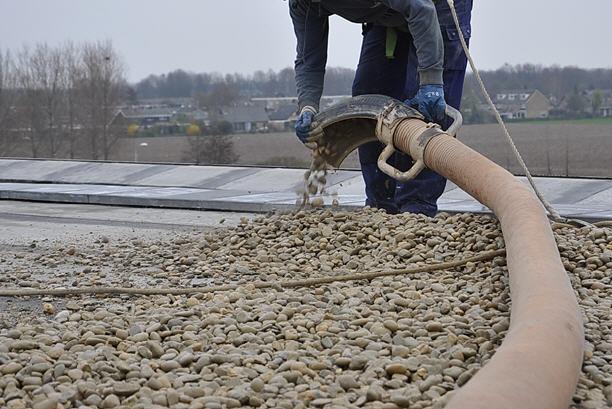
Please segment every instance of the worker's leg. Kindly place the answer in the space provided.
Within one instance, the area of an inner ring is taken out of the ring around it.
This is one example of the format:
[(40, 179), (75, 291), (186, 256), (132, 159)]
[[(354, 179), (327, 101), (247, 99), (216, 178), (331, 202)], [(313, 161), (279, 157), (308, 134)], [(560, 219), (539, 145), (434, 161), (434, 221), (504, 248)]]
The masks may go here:
[[(414, 179), (404, 183), (396, 182), (396, 188), (394, 200), (397, 208), (402, 212), (418, 213), (430, 216), (434, 216), (437, 211), (437, 206), (436, 202), (439, 196), (443, 193), (445, 185), (445, 179), (436, 173), (426, 168)], [(418, 66), (418, 62), (414, 46), (412, 46), (409, 52), (407, 65), (406, 80), (404, 91), (404, 98), (410, 98), (414, 96), (418, 90), (419, 86), (418, 75), (417, 70)], [(412, 161), (409, 156), (405, 155), (405, 160), (400, 161), (398, 169), (402, 171), (407, 171), (412, 165)]]
[[(459, 40), (447, 2), (437, 2), (438, 14), (445, 46), (445, 60), (443, 77), (444, 81), (445, 101), (453, 107), (459, 110), (462, 96), (466, 65), (466, 58)], [(397, 183), (395, 202), (401, 212), (422, 213), (431, 216), (435, 215), (437, 211), (437, 200), (443, 194), (447, 179), (428, 169), (424, 169), (414, 180), (404, 183)], [(413, 47), (410, 51), (405, 90), (408, 97), (412, 97), (418, 91), (417, 58)], [(469, 39), (470, 31), (470, 20), (472, 0), (457, 0), (455, 2), (463, 32)], [(442, 125), (445, 130), (451, 122), (447, 122)]]
[[(368, 94), (381, 94), (401, 99), (403, 95), (404, 83), (406, 75), (406, 58), (409, 47), (409, 36), (399, 33), (393, 58), (387, 58), (386, 51), (387, 28), (379, 26), (370, 26), (364, 30), (364, 35), (359, 63), (353, 85), (353, 96)], [(363, 176), (366, 187), (366, 205), (383, 209), (395, 214), (398, 210), (394, 204), (395, 180), (380, 171), (377, 165), (377, 160), (383, 148), (382, 144), (378, 142), (373, 142), (359, 147), (359, 157)], [(394, 166), (398, 165), (393, 157), (388, 162)]]
[[(458, 33), (447, 2), (436, 2), (438, 17), (444, 41), (444, 52), (445, 56), (444, 71), (443, 77), (444, 81), (445, 99), (447, 103), (457, 109), (460, 109), (462, 95), (467, 63), (467, 59), (459, 39)], [(471, 13), (473, 0), (455, 0), (455, 6), (462, 31), (468, 43), (471, 36)], [(446, 128), (450, 123), (442, 125)]]

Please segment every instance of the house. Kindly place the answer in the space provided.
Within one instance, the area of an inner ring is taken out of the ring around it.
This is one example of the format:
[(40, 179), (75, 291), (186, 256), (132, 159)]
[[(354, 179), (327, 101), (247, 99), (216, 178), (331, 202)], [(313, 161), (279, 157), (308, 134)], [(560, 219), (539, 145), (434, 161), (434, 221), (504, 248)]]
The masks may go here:
[(188, 121), (192, 123), (200, 123), (205, 126), (209, 126), (211, 122), (209, 112), (199, 109), (186, 112), (183, 114)]
[(250, 100), (252, 105), (264, 107), (266, 110), (271, 111), (277, 110), (280, 106), (293, 104), (293, 105), (297, 106), (297, 97), (255, 97)]
[(600, 107), (599, 106), (599, 110), (597, 114), (601, 117), (612, 117), (612, 100), (610, 100), (605, 102), (605, 104)]
[(593, 90), (587, 91), (588, 105), (591, 107), (590, 112), (593, 116), (604, 117), (612, 117), (612, 90), (608, 89), (597, 89)]
[(544, 94), (538, 90), (528, 91), (523, 90), (519, 91), (513, 91), (501, 92), (495, 95), (494, 103), (501, 115), (505, 119), (535, 119), (548, 118), (552, 107), (550, 100)]
[(165, 124), (169, 123), (176, 114), (176, 110), (169, 108), (144, 108), (141, 107), (137, 108), (120, 108), (111, 121), (111, 125), (118, 125), (127, 124), (125, 125), (135, 124), (142, 128), (147, 129), (154, 125), (162, 123)]
[(138, 104), (142, 106), (161, 107), (165, 107), (174, 108), (178, 110), (182, 110), (187, 111), (195, 109), (197, 106), (197, 102), (191, 97), (168, 97), (164, 98), (156, 98), (140, 99)]
[(233, 133), (243, 133), (266, 132), (268, 131), (269, 116), (263, 106), (238, 106), (236, 107), (227, 107), (222, 109), (219, 119), (231, 123), (233, 128)]
[(121, 107), (116, 113), (110, 123), (110, 126), (126, 129), (136, 126), (137, 132), (142, 136), (176, 135), (184, 132), (184, 125), (180, 125), (180, 114), (174, 109), (166, 107), (134, 106), (129, 107)]
[[(277, 110), (280, 106), (292, 104), (297, 106), (297, 97), (257, 97), (255, 98), (251, 98), (251, 103), (258, 106), (262, 106), (271, 111)], [(324, 109), (330, 106), (343, 101), (352, 97), (349, 95), (323, 95), (320, 100), (320, 109)]]
[(289, 131), (293, 129), (297, 116), (297, 104), (285, 104), (279, 106), (275, 111), (269, 112), (269, 129), (276, 131)]

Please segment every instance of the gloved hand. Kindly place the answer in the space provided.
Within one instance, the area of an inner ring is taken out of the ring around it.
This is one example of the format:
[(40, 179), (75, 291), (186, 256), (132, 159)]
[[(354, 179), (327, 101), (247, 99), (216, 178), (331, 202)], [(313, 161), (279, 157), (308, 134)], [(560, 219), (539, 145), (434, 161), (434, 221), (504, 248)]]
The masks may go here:
[(296, 134), (298, 138), (301, 142), (305, 144), (308, 142), (307, 138), (308, 138), (313, 118), (317, 111), (314, 107), (310, 106), (304, 106), (301, 111), (296, 121), (295, 126)]
[(405, 103), (418, 110), (422, 114), (424, 115), (426, 120), (432, 122), (440, 122), (444, 120), (445, 116), (446, 103), (445, 102), (443, 85), (421, 85), (415, 97), (411, 99), (406, 100)]

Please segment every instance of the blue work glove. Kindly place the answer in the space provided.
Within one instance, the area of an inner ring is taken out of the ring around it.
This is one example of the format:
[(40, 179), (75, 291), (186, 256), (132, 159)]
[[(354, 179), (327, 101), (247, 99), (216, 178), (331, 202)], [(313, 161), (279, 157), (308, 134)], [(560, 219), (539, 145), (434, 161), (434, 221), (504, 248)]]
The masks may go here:
[(307, 138), (308, 138), (312, 122), (314, 116), (317, 112), (315, 108), (311, 106), (305, 106), (301, 111), (296, 121), (295, 126), (296, 135), (301, 142), (305, 144), (308, 142)]
[(411, 99), (406, 100), (405, 103), (418, 110), (424, 116), (427, 121), (439, 123), (445, 119), (445, 113), (446, 105), (444, 97), (444, 92), (443, 85), (421, 85), (415, 97)]

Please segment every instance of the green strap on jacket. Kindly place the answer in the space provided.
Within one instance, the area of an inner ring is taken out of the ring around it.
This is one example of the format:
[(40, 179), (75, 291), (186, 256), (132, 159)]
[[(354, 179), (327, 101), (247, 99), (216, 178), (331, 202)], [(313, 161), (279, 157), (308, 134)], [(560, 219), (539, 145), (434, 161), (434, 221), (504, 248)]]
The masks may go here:
[(385, 51), (387, 59), (394, 59), (395, 50), (397, 45), (398, 37), (397, 30), (392, 27), (387, 27), (386, 32), (386, 51)]

